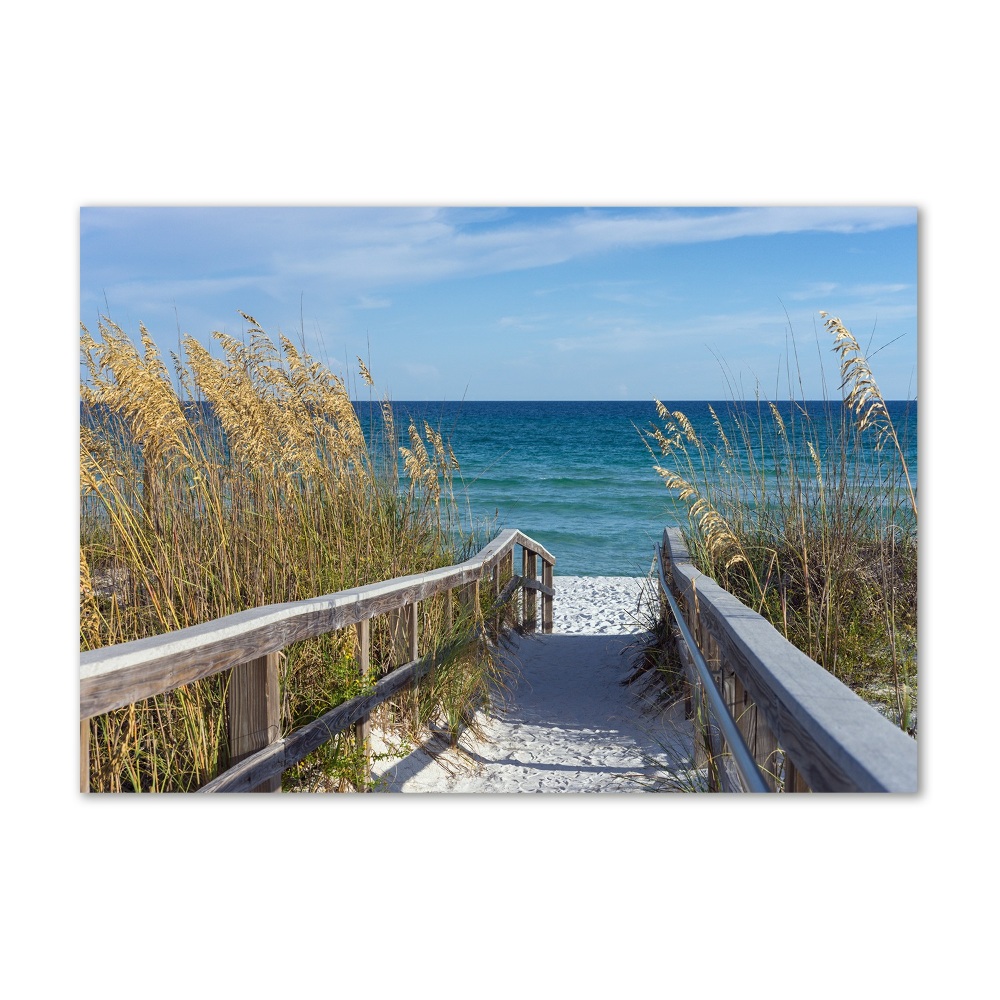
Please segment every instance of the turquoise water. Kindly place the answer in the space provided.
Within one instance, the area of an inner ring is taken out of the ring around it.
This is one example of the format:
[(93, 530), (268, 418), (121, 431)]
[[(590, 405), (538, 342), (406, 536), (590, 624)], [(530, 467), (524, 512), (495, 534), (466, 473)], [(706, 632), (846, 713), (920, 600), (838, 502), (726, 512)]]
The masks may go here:
[[(556, 576), (645, 576), (652, 562), (654, 549), (666, 525), (687, 525), (686, 507), (673, 497), (653, 468), (659, 456), (651, 456), (640, 433), (659, 423), (653, 402), (485, 402), (439, 403), (393, 401), (399, 445), (408, 447), (407, 420), (412, 417), (421, 428), (425, 420), (449, 441), (461, 467), (455, 475), (456, 496), (464, 528), (517, 528), (544, 545), (556, 558)], [(667, 405), (686, 414), (700, 437), (711, 445), (720, 440), (708, 407), (712, 404), (732, 442), (739, 439), (732, 422), (732, 402), (684, 402)], [(889, 409), (900, 437), (904, 439), (911, 480), (916, 484), (917, 404), (889, 403)], [(816, 402), (805, 405), (819, 453), (823, 454), (827, 408), (839, 415), (842, 406)], [(377, 404), (356, 403), (361, 423), (377, 442), (380, 438), (381, 412)], [(778, 408), (792, 437), (804, 423), (800, 406), (783, 403)], [(875, 438), (870, 436), (859, 454), (862, 462), (876, 468)], [(756, 403), (742, 404), (751, 425), (760, 425)], [(775, 427), (766, 405), (762, 417), (764, 428)], [(825, 469), (825, 489), (834, 487), (832, 470)], [(773, 466), (764, 448), (764, 466)], [(809, 457), (803, 453), (803, 468), (809, 468)]]
[[(537, 540), (557, 557), (556, 575), (645, 575), (652, 562), (654, 544), (660, 540), (665, 525), (686, 523), (685, 508), (668, 493), (638, 430), (658, 422), (653, 402), (486, 402), (438, 403), (393, 401), (400, 441), (405, 447), (407, 417), (428, 422), (449, 440), (462, 469), (456, 475), (456, 496), (467, 523), (490, 521), (499, 529), (513, 526)], [(916, 404), (892, 403), (889, 408), (901, 437), (906, 437), (911, 478), (916, 482)], [(713, 443), (719, 440), (706, 402), (667, 404), (684, 412), (704, 440)], [(735, 441), (729, 415), (733, 403), (719, 402), (712, 404)], [(816, 428), (823, 429), (823, 403), (809, 403), (807, 408)], [(787, 426), (793, 426), (796, 411), (787, 403), (778, 405)], [(359, 404), (363, 421), (368, 421), (367, 404)], [(748, 405), (756, 423), (756, 403)], [(764, 424), (773, 426), (768, 413)], [(869, 448), (864, 460), (874, 457)]]

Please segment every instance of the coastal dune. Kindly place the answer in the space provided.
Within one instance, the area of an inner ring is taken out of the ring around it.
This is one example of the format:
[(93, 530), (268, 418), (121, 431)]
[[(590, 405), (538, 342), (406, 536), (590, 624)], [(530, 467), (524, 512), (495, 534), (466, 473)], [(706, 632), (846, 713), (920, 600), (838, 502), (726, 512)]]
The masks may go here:
[(639, 683), (624, 685), (632, 670), (632, 660), (648, 623), (643, 612), (648, 584), (642, 577), (557, 577), (552, 634), (513, 636), (506, 652), (515, 680), (507, 701), (482, 723), (487, 739), (479, 740), (466, 731), (455, 748), (447, 747), (444, 740), (430, 731), (421, 746), (398, 755), (382, 733), (372, 733), (372, 749), (377, 759), (372, 773), (384, 791), (438, 793), (594, 792), (640, 792), (681, 788), (692, 757), (693, 731), (680, 706), (659, 714), (650, 711), (649, 697)]

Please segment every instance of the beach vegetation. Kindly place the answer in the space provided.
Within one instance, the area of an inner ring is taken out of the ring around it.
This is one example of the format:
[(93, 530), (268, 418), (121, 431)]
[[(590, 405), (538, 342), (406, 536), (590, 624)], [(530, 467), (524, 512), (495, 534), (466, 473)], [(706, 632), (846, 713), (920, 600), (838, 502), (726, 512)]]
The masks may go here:
[(644, 590), (636, 611), (634, 623), (637, 631), (624, 650), (629, 672), (620, 684), (633, 688), (645, 712), (658, 715), (670, 708), (688, 692), (680, 651), (681, 635), (668, 611), (664, 613), (657, 582), (651, 577), (643, 581)]
[(710, 407), (711, 433), (699, 433), (685, 414), (656, 401), (658, 422), (644, 433), (658, 473), (687, 513), (682, 528), (692, 557), (701, 570), (770, 621), (786, 638), (912, 735), (916, 736), (918, 496), (911, 460), (915, 443), (907, 440), (900, 421), (882, 395), (864, 350), (839, 318), (822, 314), (840, 371), (840, 397), (808, 402), (792, 389), (781, 403), (765, 398), (758, 385), (753, 399), (738, 398), (729, 379), (731, 401), (726, 411)]
[(651, 575), (643, 583), (642, 596), (637, 606), (634, 624), (637, 630), (622, 652), (629, 671), (619, 684), (629, 687), (645, 726), (648, 743), (658, 749), (653, 752), (639, 750), (644, 767), (619, 777), (621, 783), (646, 792), (703, 792), (709, 789), (707, 769), (696, 767), (694, 726), (688, 717), (690, 706), (687, 702), (689, 691), (680, 650), (681, 635), (668, 611), (664, 614), (658, 584)]
[[(447, 440), (433, 426), (409, 423), (399, 438), (389, 397), (376, 398), (369, 368), (359, 357), (359, 377), (374, 397), (367, 412), (353, 405), (347, 381), (284, 335), (272, 340), (251, 316), (242, 336), (216, 332), (211, 348), (186, 335), (168, 366), (144, 326), (136, 342), (109, 318), (101, 318), (96, 335), (81, 327), (80, 509), (80, 649), (90, 650), (184, 628), (254, 607), (299, 600), (448, 565), (470, 556), (476, 541), (460, 524), (451, 483), (459, 464)], [(201, 786), (229, 765), (225, 718), (227, 672), (89, 721), (91, 788), (96, 791), (191, 791)], [(379, 723), (414, 727), (443, 710), (454, 728), (469, 724), (501, 676), (479, 628), (488, 607), (446, 622), (444, 594), (420, 604), (420, 656), (447, 646), (448, 658), (415, 691), (405, 692), (380, 709)], [(360, 676), (353, 627), (285, 648), (280, 659), (281, 726), (287, 732), (367, 689), (392, 660), (394, 640), (386, 615), (371, 620), (371, 675)], [(285, 776), (285, 785), (318, 780), (338, 788), (365, 787), (364, 756), (353, 732), (343, 733)], [(371, 413), (365, 427), (359, 413)]]

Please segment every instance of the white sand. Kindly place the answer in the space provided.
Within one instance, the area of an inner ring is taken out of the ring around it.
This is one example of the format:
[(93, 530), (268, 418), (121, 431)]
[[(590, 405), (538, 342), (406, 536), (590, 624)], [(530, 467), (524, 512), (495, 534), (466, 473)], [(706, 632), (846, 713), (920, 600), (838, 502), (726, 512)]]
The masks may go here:
[[(465, 732), (457, 749), (447, 749), (444, 739), (429, 734), (424, 745), (403, 756), (377, 761), (372, 770), (386, 791), (467, 793), (548, 792), (646, 792), (651, 778), (686, 770), (691, 751), (691, 728), (678, 708), (659, 718), (646, 713), (640, 685), (621, 686), (631, 671), (627, 647), (645, 630), (638, 609), (646, 581), (627, 577), (556, 577), (552, 635), (513, 636), (512, 664), (520, 676), (506, 706), (485, 723), (489, 740), (477, 740)], [(377, 754), (389, 749), (376, 731), (372, 748)]]

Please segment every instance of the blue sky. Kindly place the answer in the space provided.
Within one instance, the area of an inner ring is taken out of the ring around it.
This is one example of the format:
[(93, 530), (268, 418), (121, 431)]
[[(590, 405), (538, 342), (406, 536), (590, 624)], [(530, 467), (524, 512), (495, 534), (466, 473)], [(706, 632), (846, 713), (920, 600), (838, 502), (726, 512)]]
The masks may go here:
[(730, 396), (723, 365), (752, 394), (757, 379), (769, 397), (784, 393), (791, 330), (797, 343), (806, 396), (822, 397), (821, 357), (831, 393), (836, 391), (836, 365), (818, 311), (838, 315), (872, 353), (876, 377), (887, 398), (913, 398), (917, 391), (917, 212), (914, 207), (829, 207), (646, 208), (210, 207), (83, 207), (80, 216), (80, 319), (93, 330), (104, 313), (133, 335), (143, 322), (164, 352), (177, 349), (178, 328), (207, 344), (214, 329), (238, 334), (245, 326), (238, 311), (253, 315), (268, 333), (304, 337), (309, 351), (354, 380), (357, 354), (367, 359), (379, 389), (398, 399), (718, 399)]

